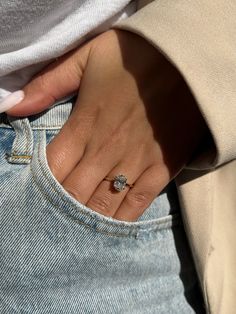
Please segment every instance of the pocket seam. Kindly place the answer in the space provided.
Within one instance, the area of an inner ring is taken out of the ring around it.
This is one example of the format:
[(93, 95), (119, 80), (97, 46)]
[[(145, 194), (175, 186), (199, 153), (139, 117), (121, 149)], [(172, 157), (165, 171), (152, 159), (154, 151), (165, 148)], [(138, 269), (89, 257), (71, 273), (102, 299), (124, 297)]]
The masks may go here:
[[(109, 217), (95, 217), (96, 212), (92, 213), (86, 211), (80, 206), (86, 206), (78, 202), (78, 204), (68, 204), (68, 207), (83, 215), (87, 216), (89, 218), (93, 219), (97, 222), (111, 227), (122, 228), (128, 231), (127, 233), (117, 232), (111, 232), (105, 231), (100, 228), (96, 226), (96, 228), (91, 224), (91, 225), (83, 221), (78, 217), (74, 217), (74, 215), (70, 213), (66, 213), (60, 206), (56, 204), (50, 195), (45, 193), (38, 181), (31, 163), (30, 166), (30, 170), (32, 174), (33, 179), (38, 188), (47, 200), (61, 212), (65, 216), (71, 219), (75, 222), (85, 226), (97, 232), (102, 233), (108, 235), (119, 237), (127, 237), (131, 235), (137, 237), (139, 233), (146, 232), (154, 232), (158, 230), (162, 230), (179, 225), (179, 214), (174, 214), (159, 218), (155, 220), (136, 222), (139, 224), (133, 225), (125, 225), (130, 222), (114, 221), (108, 221), (104, 220)], [(46, 152), (43, 151), (43, 160), (41, 160), (40, 155), (40, 150), (46, 150), (46, 146), (43, 145), (45, 139), (46, 143), (46, 133), (46, 131), (39, 132), (39, 140), (37, 144), (37, 154), (34, 154), (32, 163), (36, 157), (41, 173), (46, 180), (52, 190), (63, 199), (63, 201), (67, 202), (66, 197), (66, 192), (59, 191), (50, 183), (51, 179), (44, 169), (47, 165), (44, 166), (43, 162), (46, 157)], [(54, 177), (53, 178), (59, 186), (60, 184)], [(149, 228), (144, 226), (149, 225), (153, 225)], [(41, 134), (44, 132), (44, 135)]]

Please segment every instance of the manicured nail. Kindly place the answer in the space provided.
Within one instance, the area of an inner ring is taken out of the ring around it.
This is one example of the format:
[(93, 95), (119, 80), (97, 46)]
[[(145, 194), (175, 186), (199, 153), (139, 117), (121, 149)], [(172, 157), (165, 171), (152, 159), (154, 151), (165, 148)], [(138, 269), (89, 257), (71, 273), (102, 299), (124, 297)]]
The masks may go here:
[(24, 91), (20, 90), (15, 92), (14, 92), (9, 95), (3, 99), (0, 103), (0, 113), (4, 112), (8, 110), (13, 107), (19, 103), (24, 99), (25, 95), (24, 96)]

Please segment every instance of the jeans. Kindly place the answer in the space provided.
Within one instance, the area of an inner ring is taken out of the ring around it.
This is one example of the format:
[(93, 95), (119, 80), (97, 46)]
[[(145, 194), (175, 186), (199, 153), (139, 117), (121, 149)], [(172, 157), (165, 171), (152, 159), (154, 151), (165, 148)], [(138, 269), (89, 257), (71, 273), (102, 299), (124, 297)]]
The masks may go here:
[(46, 159), (46, 145), (54, 138), (68, 118), (75, 103), (75, 98), (56, 104), (43, 113), (25, 118), (15, 118), (0, 113), (0, 314), (27, 313), (67, 313), (71, 314), (80, 313), (126, 313), (130, 314), (167, 313), (181, 314), (204, 313), (204, 307), (195, 269), (183, 226), (176, 188), (173, 180), (169, 184), (136, 222), (121, 221), (99, 214), (76, 200), (60, 185), (51, 172)]

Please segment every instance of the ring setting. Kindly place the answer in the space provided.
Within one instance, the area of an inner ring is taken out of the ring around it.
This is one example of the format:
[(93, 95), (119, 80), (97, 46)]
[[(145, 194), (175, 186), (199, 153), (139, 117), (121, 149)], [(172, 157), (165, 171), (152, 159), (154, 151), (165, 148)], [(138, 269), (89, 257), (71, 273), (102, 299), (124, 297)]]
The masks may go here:
[(120, 192), (124, 190), (126, 186), (129, 186), (131, 188), (135, 185), (127, 183), (127, 177), (126, 179), (125, 175), (120, 174), (118, 175), (117, 175), (112, 179), (108, 177), (105, 177), (104, 180), (111, 181), (113, 181), (113, 187), (116, 191)]

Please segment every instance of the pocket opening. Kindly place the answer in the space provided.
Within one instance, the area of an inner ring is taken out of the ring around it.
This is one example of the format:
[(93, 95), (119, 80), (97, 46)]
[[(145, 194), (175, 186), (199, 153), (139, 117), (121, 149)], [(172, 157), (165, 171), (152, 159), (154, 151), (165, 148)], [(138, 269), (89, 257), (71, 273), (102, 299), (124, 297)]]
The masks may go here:
[(73, 198), (56, 179), (49, 168), (46, 155), (46, 130), (37, 130), (37, 139), (31, 165), (30, 164), (33, 179), (38, 188), (43, 196), (55, 210), (59, 211), (66, 217), (73, 221), (93, 229), (94, 231), (116, 236), (136, 236), (149, 232), (156, 232), (161, 229), (172, 228), (180, 223), (180, 217), (179, 213), (171, 214), (163, 217), (159, 217), (154, 219), (131, 222), (118, 220), (112, 217), (109, 217), (96, 212)]

